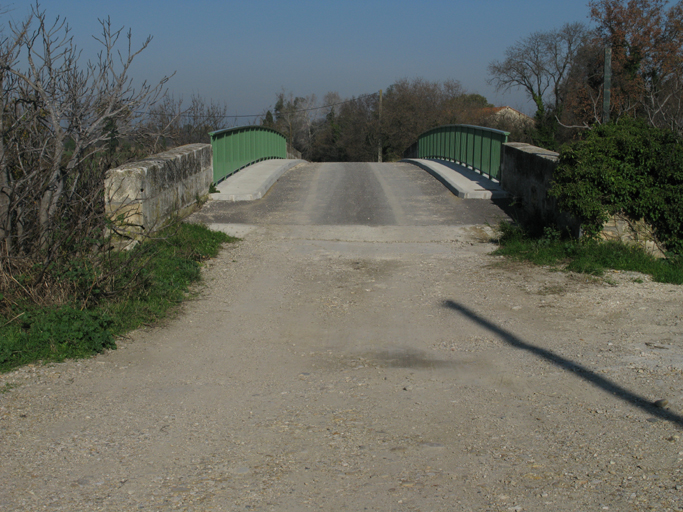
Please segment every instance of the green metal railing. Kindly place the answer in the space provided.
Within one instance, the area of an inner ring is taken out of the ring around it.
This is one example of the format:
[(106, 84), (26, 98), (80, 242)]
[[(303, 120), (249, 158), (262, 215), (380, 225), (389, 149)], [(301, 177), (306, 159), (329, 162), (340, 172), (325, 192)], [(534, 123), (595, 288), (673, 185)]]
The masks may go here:
[(285, 136), (273, 129), (259, 126), (245, 126), (216, 131), (210, 133), (213, 155), (213, 179), (216, 184), (238, 170), (251, 164), (268, 159), (287, 158), (287, 146)]
[(484, 127), (468, 125), (445, 125), (430, 130), (419, 136), (417, 147), (413, 146), (408, 150), (412, 157), (428, 159), (439, 159), (451, 161), (467, 166), (493, 179), (500, 180), (502, 145), (507, 142), (508, 132)]

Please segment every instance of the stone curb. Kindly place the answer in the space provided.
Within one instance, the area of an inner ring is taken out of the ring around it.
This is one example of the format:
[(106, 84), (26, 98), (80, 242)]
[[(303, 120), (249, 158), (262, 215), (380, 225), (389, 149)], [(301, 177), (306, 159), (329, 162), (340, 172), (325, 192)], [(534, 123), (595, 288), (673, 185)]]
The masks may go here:
[(225, 180), (218, 185), (220, 192), (211, 194), (211, 200), (238, 202), (236, 201), (249, 201), (261, 199), (281, 176), (287, 171), (307, 161), (298, 159), (296, 160), (283, 160), (281, 165), (273, 165), (274, 160), (270, 160), (263, 162), (259, 162), (242, 169)]
[(499, 185), (472, 170), (451, 162), (442, 162), (434, 160), (420, 159), (404, 159), (400, 161), (410, 163), (423, 169), (432, 175), (441, 182), (454, 194), (463, 199), (498, 199), (511, 197), (508, 193), (501, 189)]

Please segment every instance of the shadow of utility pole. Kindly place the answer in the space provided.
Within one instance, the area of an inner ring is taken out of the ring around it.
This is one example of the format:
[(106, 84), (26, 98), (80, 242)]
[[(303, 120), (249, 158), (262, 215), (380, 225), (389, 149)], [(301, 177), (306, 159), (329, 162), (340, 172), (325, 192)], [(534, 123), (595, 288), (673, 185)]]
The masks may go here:
[(525, 342), (513, 334), (487, 320), (468, 308), (453, 301), (448, 300), (444, 302), (444, 307), (451, 309), (460, 313), (498, 336), (511, 346), (527, 351), (567, 371), (573, 372), (576, 376), (633, 405), (654, 416), (683, 427), (683, 416), (678, 415), (666, 409), (657, 407), (646, 399), (599, 375), (587, 368), (546, 349), (540, 348)]

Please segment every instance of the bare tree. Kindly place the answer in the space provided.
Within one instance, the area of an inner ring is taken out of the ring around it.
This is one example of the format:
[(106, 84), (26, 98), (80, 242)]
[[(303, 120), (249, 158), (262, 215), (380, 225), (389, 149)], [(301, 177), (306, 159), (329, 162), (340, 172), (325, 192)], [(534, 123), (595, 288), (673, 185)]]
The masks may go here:
[(681, 108), (683, 101), (683, 0), (679, 1), (667, 8), (667, 0), (590, 0), (589, 5), (592, 19), (597, 23), (596, 42), (602, 46), (608, 45), (612, 46), (613, 89), (612, 98), (616, 100), (613, 109), (617, 117), (625, 113), (644, 117), (654, 126), (670, 128), (683, 134), (683, 112)]
[(489, 64), (489, 83), (493, 84), (498, 91), (506, 91), (515, 88), (521, 88), (526, 91), (539, 112), (544, 112), (550, 106), (555, 110), (559, 109), (563, 99), (563, 84), (570, 70), (577, 52), (586, 41), (587, 31), (584, 25), (580, 23), (565, 24), (561, 29), (545, 32), (536, 32), (507, 48), (504, 61), (494, 61)]
[(312, 140), (312, 131), (314, 123), (323, 110), (318, 108), (318, 102), (315, 94), (311, 94), (311, 95), (304, 97), (300, 104), (301, 108), (299, 114), (299, 127), (298, 140), (299, 138), (302, 153), (309, 154)]
[(315, 93), (305, 97), (294, 96), (294, 94), (283, 90), (276, 95), (277, 100), (274, 109), (275, 115), (274, 126), (286, 136), (289, 145), (300, 151), (305, 155), (310, 151), (313, 135), (313, 128), (323, 109), (319, 108)]
[(192, 95), (188, 108), (184, 108), (182, 98), (176, 100), (174, 96), (166, 93), (149, 112), (145, 121), (139, 125), (136, 135), (149, 150), (153, 153), (170, 146), (176, 146), (201, 142), (206, 143), (211, 141), (208, 133), (228, 127), (229, 121), (227, 104), (209, 101), (198, 95)]
[(21, 116), (11, 115), (11, 110), (7, 109), (9, 115), (5, 115), (5, 107), (9, 107), (17, 91), (16, 77), (9, 70), (16, 65), (20, 49), (20, 42), (26, 33), (22, 31), (14, 37), (4, 37), (0, 45), (0, 106), (4, 108), (0, 115), (0, 242), (10, 240), (9, 236), (11, 231), (10, 220), (8, 216), (12, 204), (10, 190), (14, 176), (10, 172), (9, 160), (6, 149), (6, 134), (12, 133), (21, 120)]
[(332, 111), (338, 110), (339, 106), (343, 101), (339, 93), (335, 91), (330, 92), (326, 93), (323, 99), (323, 107), (321, 111), (323, 117), (327, 117)]
[(340, 152), (346, 161), (376, 161), (377, 155), (378, 131), (378, 118), (379, 94), (369, 94), (348, 100), (341, 105), (337, 121), (339, 125), (339, 144), (342, 148)]
[(462, 112), (465, 102), (458, 101), (467, 96), (461, 84), (455, 80), (448, 80), (444, 82), (432, 82), (419, 78), (410, 80), (405, 78), (399, 80), (387, 89), (383, 107), (382, 138), (387, 160), (399, 159), (405, 150), (416, 140), (420, 134), (427, 130), (440, 125), (460, 122)]
[[(82, 229), (99, 229), (91, 220), (102, 212), (102, 190), (105, 171), (96, 157), (108, 151), (115, 140), (125, 137), (136, 129), (138, 121), (160, 96), (167, 77), (153, 85), (145, 82), (134, 88), (129, 72), (133, 61), (151, 42), (150, 36), (135, 50), (131, 33), (113, 28), (110, 19), (100, 20), (102, 32), (94, 38), (101, 48), (96, 60), (81, 64), (81, 53), (73, 40), (69, 26), (59, 17), (50, 23), (37, 3), (25, 23), (11, 26), (12, 33), (3, 43), (1, 80), (2, 86), (0, 125), (3, 144), (0, 148), (0, 247), (4, 258), (41, 253), (47, 262), (53, 257), (65, 238)], [(117, 49), (122, 39), (127, 47), (122, 51)]]

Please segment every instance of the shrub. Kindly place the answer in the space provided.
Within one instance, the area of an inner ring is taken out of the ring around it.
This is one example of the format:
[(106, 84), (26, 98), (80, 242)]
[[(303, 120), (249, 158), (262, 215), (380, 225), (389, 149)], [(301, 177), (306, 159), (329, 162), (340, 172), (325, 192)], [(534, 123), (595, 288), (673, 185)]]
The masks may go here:
[(554, 174), (554, 183), (550, 193), (558, 199), (560, 208), (581, 220), (584, 233), (590, 238), (595, 238), (611, 215), (621, 213), (634, 220), (642, 219), (652, 226), (659, 241), (672, 253), (683, 254), (683, 142), (674, 132), (653, 128), (640, 119), (623, 118), (617, 123), (599, 126), (589, 131), (584, 139), (561, 148), (559, 164)]

